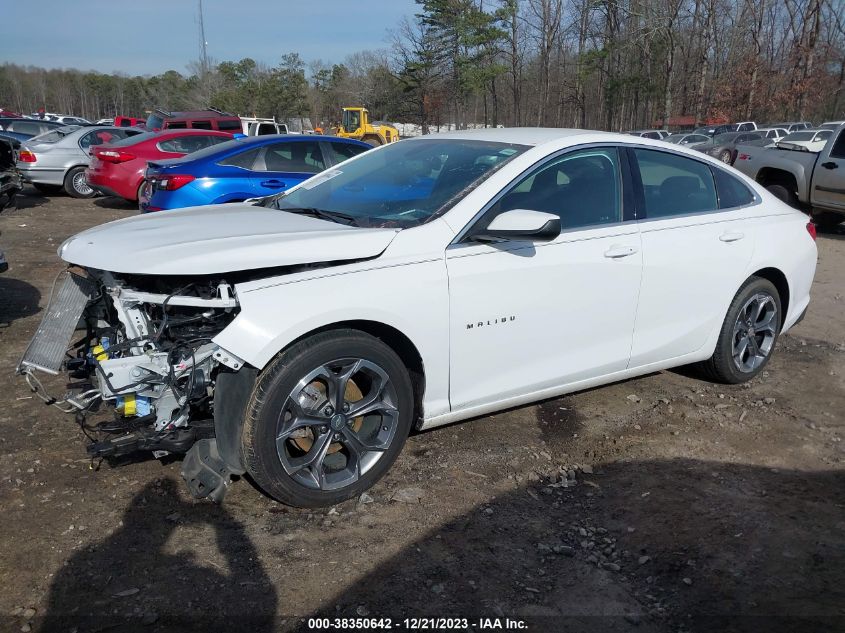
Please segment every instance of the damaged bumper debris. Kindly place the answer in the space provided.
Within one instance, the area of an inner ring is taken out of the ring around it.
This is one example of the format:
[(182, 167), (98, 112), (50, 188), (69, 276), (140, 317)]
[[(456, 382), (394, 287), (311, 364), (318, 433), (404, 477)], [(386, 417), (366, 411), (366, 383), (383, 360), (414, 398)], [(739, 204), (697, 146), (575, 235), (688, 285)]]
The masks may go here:
[[(255, 375), (238, 357), (215, 344), (213, 339), (235, 316), (240, 308), (232, 287), (223, 280), (175, 280), (176, 287), (165, 287), (162, 278), (119, 276), (101, 271), (72, 268), (61, 273), (55, 283), (48, 308), (17, 369), (40, 400), (74, 416), (89, 439), (88, 454), (93, 458), (116, 458), (138, 451), (152, 451), (157, 458), (172, 453), (188, 453), (183, 463), (183, 475), (193, 495), (221, 501), (232, 476), (244, 473), (236, 439), (225, 435), (239, 432), (239, 421)], [(67, 394), (50, 395), (41, 378), (64, 372), (70, 377)], [(95, 425), (90, 420), (102, 412), (112, 413)], [(221, 419), (220, 414), (231, 416), (232, 420)]]

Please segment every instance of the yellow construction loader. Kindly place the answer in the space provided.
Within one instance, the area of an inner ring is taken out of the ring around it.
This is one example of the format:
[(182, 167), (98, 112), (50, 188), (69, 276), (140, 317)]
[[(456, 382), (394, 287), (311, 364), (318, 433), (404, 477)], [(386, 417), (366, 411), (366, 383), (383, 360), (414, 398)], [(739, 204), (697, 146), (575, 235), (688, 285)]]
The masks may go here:
[(394, 126), (378, 121), (370, 121), (368, 110), (362, 107), (344, 107), (341, 126), (336, 129), (335, 134), (340, 137), (357, 139), (374, 146), (399, 141), (399, 132)]

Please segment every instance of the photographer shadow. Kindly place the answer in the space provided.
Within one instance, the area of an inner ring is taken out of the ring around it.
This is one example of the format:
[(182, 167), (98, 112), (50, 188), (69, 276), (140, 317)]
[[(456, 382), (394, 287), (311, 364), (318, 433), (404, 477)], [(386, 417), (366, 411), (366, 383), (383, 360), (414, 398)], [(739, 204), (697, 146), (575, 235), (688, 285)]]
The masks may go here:
[(120, 527), (108, 538), (75, 554), (57, 574), (51, 588), (47, 611), (38, 631), (49, 632), (117, 630), (122, 631), (228, 631), (248, 631), (258, 633), (273, 631), (277, 602), (276, 593), (243, 526), (221, 506), (186, 502), (179, 498), (176, 482), (166, 479), (146, 485), (130, 502)]

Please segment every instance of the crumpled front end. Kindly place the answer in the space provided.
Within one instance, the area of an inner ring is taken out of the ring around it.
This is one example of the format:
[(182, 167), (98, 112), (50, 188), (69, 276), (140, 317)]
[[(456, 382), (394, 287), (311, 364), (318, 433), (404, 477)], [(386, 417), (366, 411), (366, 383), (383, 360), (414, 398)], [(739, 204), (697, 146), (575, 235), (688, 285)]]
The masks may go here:
[[(215, 386), (222, 375), (241, 371), (244, 362), (214, 343), (212, 338), (230, 323), (240, 309), (233, 287), (224, 281), (207, 277), (193, 279), (122, 275), (71, 267), (57, 278), (47, 311), (18, 368), (35, 394), (45, 402), (73, 415), (91, 441), (87, 451), (92, 458), (113, 458), (141, 450), (152, 451), (158, 457), (171, 453), (185, 453), (195, 447), (193, 459), (186, 459), (183, 473), (196, 496), (222, 497), (231, 474), (237, 473), (238, 467), (219, 457), (214, 439)], [(51, 395), (42, 380), (45, 374), (64, 374), (70, 378), (67, 394)], [(216, 476), (208, 477), (209, 463)]]

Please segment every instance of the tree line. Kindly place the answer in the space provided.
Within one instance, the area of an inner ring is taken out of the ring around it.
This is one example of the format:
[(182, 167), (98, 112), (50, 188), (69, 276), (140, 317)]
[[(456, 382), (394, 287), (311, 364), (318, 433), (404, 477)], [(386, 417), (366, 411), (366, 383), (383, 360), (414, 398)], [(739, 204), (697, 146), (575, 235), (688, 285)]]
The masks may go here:
[(171, 70), (156, 76), (131, 76), (3, 64), (0, 68), (0, 106), (28, 113), (40, 108), (96, 119), (121, 114), (138, 115), (155, 107), (177, 110), (212, 106), (243, 115), (311, 118), (313, 125), (327, 127), (338, 120), (343, 105), (366, 105), (376, 119), (419, 124), (424, 132), (443, 125), (486, 125), (575, 127), (617, 130), (718, 120), (813, 120), (845, 118), (845, 3), (841, 0), (417, 0), (418, 10), (391, 30), (388, 48), (352, 53), (342, 63), (304, 62), (297, 53), (283, 54), (275, 67), (249, 59), (189, 65), (186, 74)]

